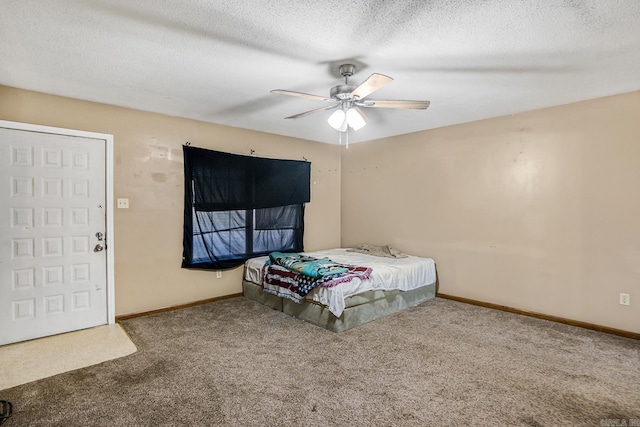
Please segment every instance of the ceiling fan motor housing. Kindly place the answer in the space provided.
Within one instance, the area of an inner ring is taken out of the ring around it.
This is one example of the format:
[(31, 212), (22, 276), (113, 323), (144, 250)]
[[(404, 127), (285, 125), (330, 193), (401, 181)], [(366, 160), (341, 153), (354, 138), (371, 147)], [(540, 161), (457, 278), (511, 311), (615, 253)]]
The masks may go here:
[(358, 86), (354, 85), (345, 84), (341, 85), (338, 85), (330, 89), (330, 97), (340, 100), (347, 100), (351, 99), (351, 92)]

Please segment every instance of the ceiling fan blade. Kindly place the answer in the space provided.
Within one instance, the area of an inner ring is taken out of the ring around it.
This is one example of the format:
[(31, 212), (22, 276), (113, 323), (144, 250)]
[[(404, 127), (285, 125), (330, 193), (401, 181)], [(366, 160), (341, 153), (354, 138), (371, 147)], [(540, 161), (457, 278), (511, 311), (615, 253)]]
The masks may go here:
[(318, 108), (316, 109), (297, 114), (284, 118), (287, 119), (295, 119), (299, 118), (318, 112), (328, 110), (335, 108), (339, 105), (341, 104), (337, 103), (336, 104), (331, 106)]
[(318, 100), (325, 101), (330, 101), (332, 102), (336, 100), (334, 99), (325, 97), (317, 95), (309, 94), (300, 92), (277, 89), (275, 90), (271, 90), (270, 92), (272, 93), (285, 95), (294, 96), (305, 98)]
[(392, 78), (382, 74), (375, 73), (370, 76), (350, 93), (355, 98), (360, 99), (364, 98), (375, 91), (380, 89), (389, 83), (394, 80)]
[(384, 108), (403, 109), (425, 109), (429, 107), (430, 101), (397, 100), (396, 100), (368, 100), (360, 102), (356, 102), (356, 105), (364, 107)]

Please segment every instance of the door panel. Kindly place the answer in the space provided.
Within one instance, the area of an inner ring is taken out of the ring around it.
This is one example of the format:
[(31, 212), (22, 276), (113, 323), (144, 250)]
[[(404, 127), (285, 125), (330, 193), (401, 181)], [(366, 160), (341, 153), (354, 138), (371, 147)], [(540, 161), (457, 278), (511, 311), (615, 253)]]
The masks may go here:
[(0, 128), (0, 345), (101, 325), (107, 323), (107, 286), (106, 251), (96, 246), (105, 244), (96, 234), (106, 232), (105, 185), (105, 140), (59, 135), (22, 130)]

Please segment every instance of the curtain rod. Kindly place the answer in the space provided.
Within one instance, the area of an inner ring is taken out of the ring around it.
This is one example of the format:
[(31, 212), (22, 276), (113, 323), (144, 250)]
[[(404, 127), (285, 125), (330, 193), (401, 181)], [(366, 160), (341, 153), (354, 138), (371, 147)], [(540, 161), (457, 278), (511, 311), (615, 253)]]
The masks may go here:
[[(256, 150), (252, 149), (250, 149), (250, 154), (251, 156), (255, 156), (256, 152)], [(188, 141), (183, 144), (185, 146), (192, 146), (192, 144)], [(309, 162), (309, 161), (305, 156), (301, 156), (304, 161)], [(232, 154), (236, 154), (245, 155), (244, 153), (230, 153)]]

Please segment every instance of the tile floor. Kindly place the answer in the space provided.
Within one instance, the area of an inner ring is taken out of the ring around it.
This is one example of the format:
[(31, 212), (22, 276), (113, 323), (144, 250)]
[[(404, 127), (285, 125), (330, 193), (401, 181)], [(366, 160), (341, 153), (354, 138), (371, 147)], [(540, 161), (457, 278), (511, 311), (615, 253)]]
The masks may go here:
[(125, 356), (133, 353), (138, 350), (119, 324), (102, 326), (4, 346), (0, 346), (0, 390), (9, 388), (40, 379)]

